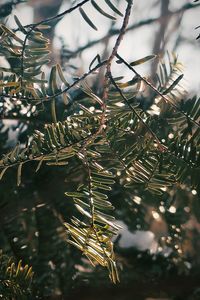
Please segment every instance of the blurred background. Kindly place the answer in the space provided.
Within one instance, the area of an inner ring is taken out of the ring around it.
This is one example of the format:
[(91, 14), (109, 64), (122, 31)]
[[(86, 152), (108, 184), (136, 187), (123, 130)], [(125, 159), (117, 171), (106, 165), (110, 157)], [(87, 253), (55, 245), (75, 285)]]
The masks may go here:
[[(0, 237), (0, 246), (4, 253), (31, 263), (35, 269), (35, 299), (103, 299), (169, 300), (173, 299), (185, 300), (200, 299), (200, 205), (197, 190), (192, 190), (186, 185), (167, 191), (164, 197), (157, 196), (137, 190), (131, 195), (116, 187), (111, 196), (116, 209), (116, 217), (122, 229), (115, 241), (121, 277), (121, 283), (115, 287), (109, 282), (104, 270), (98, 267), (94, 269), (77, 251), (66, 244), (66, 234), (61, 221), (70, 219), (74, 209), (72, 203), (66, 203), (64, 196), (67, 186), (72, 186), (79, 175), (80, 169), (69, 170), (44, 167), (38, 175), (32, 175), (32, 164), (25, 172), (22, 187), (16, 188), (14, 171), (10, 171), (0, 184), (0, 222), (1, 226)], [(176, 53), (184, 68), (183, 84), (189, 96), (199, 95), (200, 85), (200, 40), (196, 39), (200, 30), (195, 28), (200, 25), (200, 2), (177, 0), (135, 0), (127, 33), (119, 49), (119, 54), (128, 61), (133, 61), (155, 53), (158, 59), (138, 67), (137, 70), (144, 76), (153, 80), (160, 60), (164, 59), (167, 53)], [(52, 28), (46, 32), (51, 42), (51, 65), (58, 62), (62, 65), (66, 77), (69, 81), (87, 71), (91, 61), (98, 53), (104, 60), (111, 51), (123, 19), (117, 15), (117, 22), (104, 18), (87, 3), (83, 8), (92, 18), (100, 30), (94, 32), (76, 11), (52, 23)], [(0, 17), (5, 24), (13, 29), (17, 28), (13, 15), (17, 15), (23, 25), (37, 22), (57, 14), (80, 2), (71, 0), (32, 0), (22, 3), (0, 0)], [(17, 139), (23, 142), (36, 125), (40, 129), (40, 119), (25, 121), (7, 117), (1, 120), (0, 153), (14, 145)], [(100, 89), (103, 75), (99, 72), (92, 83), (96, 91)], [(126, 6), (126, 0), (116, 0), (116, 6), (123, 12)], [(126, 68), (121, 64), (121, 74), (126, 78), (131, 77)], [(98, 0), (99, 6), (112, 13), (103, 0)], [(5, 9), (12, 9), (12, 14), (7, 16)], [(113, 64), (113, 72), (118, 77), (117, 68)], [(48, 121), (48, 116), (42, 115), (43, 120)], [(122, 194), (126, 202), (121, 204)], [(0, 62), (4, 63), (3, 58), (0, 57)], [(48, 74), (49, 66), (45, 67)], [(157, 201), (155, 207), (155, 196)]]
[[(199, 24), (200, 6), (193, 1), (181, 0), (172, 1), (168, 0), (149, 1), (142, 0), (135, 1), (131, 16), (129, 28), (123, 43), (120, 45), (120, 53), (129, 60), (133, 61), (150, 54), (158, 54), (161, 58), (167, 51), (176, 53), (185, 68), (184, 73), (190, 91), (195, 92), (199, 89), (199, 78), (198, 73), (200, 65), (199, 46), (199, 42), (195, 40), (198, 35), (198, 30), (194, 30)], [(98, 54), (105, 56), (111, 50), (123, 18), (118, 17), (116, 22), (103, 17), (88, 3), (84, 7), (89, 16), (95, 20), (95, 25), (100, 29), (97, 31), (92, 30), (84, 20), (80, 16), (78, 10), (57, 22), (49, 35), (52, 40), (52, 45), (54, 53), (54, 58), (57, 62), (61, 46), (65, 46), (67, 51), (72, 52), (65, 55), (67, 59), (76, 59), (76, 64), (81, 68), (86, 69), (94, 57)], [(70, 7), (72, 3), (78, 3), (78, 1), (74, 1), (67, 0), (63, 1), (59, 0), (55, 1), (51, 0), (42, 1), (38, 0), (32, 0), (23, 5), (18, 6), (13, 10), (13, 14), (17, 14), (24, 25), (39, 21), (45, 18), (61, 12)], [(155, 72), (156, 67), (153, 61), (153, 66), (147, 65), (145, 71), (143, 65), (141, 68), (145, 75), (149, 72)], [(125, 1), (116, 0), (120, 11), (124, 11), (126, 5)], [(100, 1), (101, 7), (111, 13), (112, 13), (104, 1)], [(11, 16), (7, 22), (13, 27), (17, 27)]]

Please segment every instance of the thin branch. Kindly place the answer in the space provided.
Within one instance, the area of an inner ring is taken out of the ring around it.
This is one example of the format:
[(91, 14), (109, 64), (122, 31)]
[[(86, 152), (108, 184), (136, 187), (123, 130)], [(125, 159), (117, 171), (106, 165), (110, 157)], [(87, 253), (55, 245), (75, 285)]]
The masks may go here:
[[(200, 168), (199, 166), (196, 166), (189, 161), (185, 160), (186, 159), (182, 157), (177, 154), (177, 155), (168, 148), (167, 146), (163, 145), (165, 148), (165, 149), (164, 153), (170, 156), (171, 158), (172, 156), (176, 159), (186, 164), (189, 168), (199, 170)], [(131, 131), (126, 131), (126, 133), (127, 133), (135, 137), (135, 133), (134, 133)], [(124, 130), (118, 128), (118, 130), (125, 132)]]
[(66, 150), (74, 146), (79, 146), (81, 142), (84, 142), (87, 138), (88, 140), (88, 136), (81, 139), (81, 140), (70, 144), (66, 146), (62, 147), (59, 148), (55, 154), (55, 149), (51, 151), (46, 154), (42, 154), (34, 156), (35, 157), (30, 157), (30, 156), (26, 159), (22, 161), (12, 162), (14, 163), (8, 163), (4, 164), (3, 161), (3, 159), (0, 160), (0, 168), (8, 168), (16, 166), (20, 164), (21, 163), (25, 164), (26, 163), (34, 161), (49, 161), (44, 159), (44, 158), (50, 156), (52, 154), (56, 156), (57, 155), (60, 153), (62, 153)]
[[(99, 245), (104, 255), (104, 263), (112, 261), (113, 257), (108, 255), (104, 247), (104, 242), (101, 241), (99, 235), (97, 228), (97, 225), (95, 221), (95, 206), (93, 198), (94, 198), (92, 191), (92, 172), (90, 166), (90, 164), (87, 153), (86, 148), (84, 148), (83, 151), (83, 162), (87, 170), (88, 176), (88, 186), (89, 198), (89, 202), (91, 218), (90, 225), (91, 229), (94, 234)], [(85, 248), (87, 245), (87, 240), (90, 239), (90, 233), (89, 231), (88, 235), (85, 240)], [(111, 254), (113, 254), (112, 251)]]
[(106, 103), (108, 98), (109, 84), (109, 75), (111, 71), (111, 65), (113, 60), (116, 55), (121, 42), (125, 34), (128, 24), (132, 6), (133, 2), (133, 0), (129, 0), (127, 6), (125, 14), (121, 28), (118, 36), (111, 53), (106, 63), (106, 70), (104, 78), (104, 85), (103, 90), (102, 103), (101, 107), (102, 109), (102, 113), (100, 121), (100, 125), (99, 128), (96, 133), (95, 133), (90, 137), (86, 140), (82, 148), (83, 149), (95, 139), (103, 130), (106, 124)]
[(48, 23), (56, 19), (57, 19), (61, 18), (67, 14), (71, 13), (72, 12), (82, 6), (86, 3), (90, 1), (91, 0), (83, 0), (83, 1), (76, 5), (55, 16), (49, 18), (41, 21), (37, 23), (30, 25), (31, 28), (27, 33), (24, 40), (22, 48), (21, 59), (21, 74), (23, 79), (24, 69), (24, 55), (26, 47), (26, 44), (29, 37), (32, 32), (37, 26)]
[(83, 1), (72, 7), (57, 15), (35, 23), (24, 26), (25, 28), (29, 27), (33, 28), (34, 26), (34, 28), (38, 26), (38, 25), (45, 24), (57, 19), (61, 18), (67, 14), (68, 14), (74, 11), (85, 4), (91, 0), (83, 0)]
[(103, 126), (105, 122), (106, 106), (106, 102), (108, 98), (109, 84), (109, 76), (111, 72), (111, 65), (113, 60), (117, 53), (119, 47), (122, 41), (127, 29), (129, 21), (131, 10), (133, 4), (133, 0), (129, 0), (127, 6), (125, 14), (122, 25), (120, 31), (111, 53), (107, 61), (106, 66), (106, 70), (104, 84), (103, 95), (102, 102), (103, 100), (102, 110), (103, 112), (101, 122), (101, 126)]
[(121, 96), (124, 101), (137, 117), (145, 127), (150, 133), (157, 143), (158, 145), (159, 150), (163, 151), (162, 152), (166, 151), (166, 148), (159, 139), (149, 126), (146, 123), (142, 118), (138, 112), (136, 110), (129, 102), (127, 98), (126, 98), (121, 90), (116, 83), (111, 73), (110, 74), (110, 79), (112, 83), (118, 92)]
[(168, 103), (176, 110), (178, 111), (188, 119), (189, 118), (196, 126), (200, 127), (200, 124), (196, 121), (194, 119), (190, 118), (189, 117), (186, 113), (179, 109), (179, 107), (175, 104), (167, 97), (164, 95), (153, 85), (145, 78), (138, 73), (131, 65), (127, 62), (118, 54), (115, 56), (122, 62), (139, 78), (147, 85), (159, 96)]
[[(102, 42), (107, 39), (119, 34), (120, 33), (120, 29), (111, 29), (106, 35), (99, 39), (94, 40), (80, 47), (75, 51), (71, 53), (66, 57), (69, 59), (75, 57), (80, 53)], [(158, 16), (160, 17), (146, 19), (139, 22), (130, 26), (127, 28), (127, 32), (130, 31), (135, 30), (135, 29), (161, 21), (163, 17), (162, 16)], [(169, 18), (170, 17), (181, 13), (188, 10), (193, 9), (197, 7), (200, 7), (200, 3), (194, 5), (190, 3), (189, 4), (185, 4), (184, 6), (177, 10), (173, 12), (169, 11), (165, 16), (165, 18)]]
[(69, 86), (55, 94), (47, 96), (48, 97), (42, 98), (37, 98), (20, 96), (16, 96), (8, 94), (1, 94), (0, 97), (6, 97), (10, 98), (11, 97), (13, 99), (17, 99), (21, 101), (37, 101), (37, 102), (41, 101), (42, 102), (40, 103), (49, 101), (53, 98), (62, 95), (62, 94), (67, 92), (72, 88), (78, 84), (87, 77), (91, 74), (96, 71), (101, 67), (107, 63), (107, 60), (104, 60), (94, 67), (77, 79)]
[(92, 176), (90, 167), (88, 158), (86, 149), (85, 148), (83, 152), (84, 158), (84, 164), (86, 167), (88, 174), (88, 186), (89, 198), (90, 212), (92, 217), (91, 220), (91, 225), (93, 229), (95, 232), (96, 234), (95, 227), (95, 210), (93, 198), (92, 191), (92, 183), (91, 185)]

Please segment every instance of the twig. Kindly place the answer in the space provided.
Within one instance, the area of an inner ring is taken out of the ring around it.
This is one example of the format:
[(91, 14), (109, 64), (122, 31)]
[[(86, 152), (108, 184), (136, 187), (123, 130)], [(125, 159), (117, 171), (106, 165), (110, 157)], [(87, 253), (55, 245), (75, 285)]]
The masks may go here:
[(114, 80), (111, 73), (110, 74), (110, 79), (112, 83), (121, 96), (124, 101), (134, 113), (141, 122), (147, 129), (155, 140), (157, 142), (159, 150), (162, 152), (166, 151), (166, 148), (159, 139), (149, 126), (146, 123), (139, 114), (134, 107), (130, 104), (128, 100), (124, 95), (123, 93)]
[(103, 252), (104, 256), (104, 261), (108, 260), (109, 262), (111, 259), (111, 258), (106, 252), (103, 243), (100, 239), (98, 234), (95, 222), (95, 207), (93, 199), (92, 188), (92, 182), (91, 184), (92, 178), (92, 173), (90, 167), (89, 162), (86, 151), (85, 150), (84, 157), (84, 162), (88, 172), (88, 184), (89, 198), (90, 212), (92, 217), (91, 222), (91, 226), (92, 230), (96, 237), (97, 241)]
[(121, 42), (122, 42), (124, 36), (127, 28), (131, 11), (132, 6), (133, 4), (133, 0), (129, 0), (127, 6), (125, 14), (121, 28), (119, 32), (119, 34), (116, 41), (111, 53), (107, 61), (106, 66), (106, 71), (104, 79), (104, 85), (102, 101), (103, 101), (102, 108), (102, 112), (101, 126), (104, 126), (105, 121), (106, 107), (106, 102), (108, 97), (109, 85), (109, 78), (111, 71), (111, 64), (113, 60), (116, 55)]
[(90, 1), (91, 0), (83, 0), (83, 1), (72, 7), (57, 15), (46, 19), (41, 21), (40, 22), (29, 25), (31, 28), (27, 33), (24, 40), (22, 48), (21, 58), (21, 75), (23, 79), (24, 68), (23, 66), (24, 64), (24, 53), (26, 48), (26, 44), (29, 37), (32, 32), (37, 26), (48, 23), (56, 19), (57, 19), (61, 18), (67, 14), (71, 13), (72, 12), (82, 6), (86, 3)]
[[(19, 161), (11, 163), (6, 163), (5, 165), (2, 158), (0, 161), (0, 168), (8, 168), (12, 167), (17, 166), (21, 163), (25, 164), (26, 163), (33, 161), (39, 161), (43, 160), (45, 163), (46, 159), (45, 161), (44, 157), (52, 156), (50, 155), (53, 154), (55, 155), (55, 149), (46, 154), (40, 154), (33, 157), (30, 157), (30, 154), (28, 158), (23, 160), (24, 161)], [(62, 153), (66, 150), (74, 146), (80, 146), (80, 143), (85, 141), (88, 137), (89, 136), (85, 137), (80, 140), (70, 144), (66, 146), (60, 147), (57, 151), (56, 155), (60, 154), (58, 153)]]
[[(179, 107), (175, 104), (167, 97), (164, 95), (153, 85), (145, 78), (138, 73), (131, 65), (127, 62), (118, 54), (116, 54), (116, 57), (128, 67), (131, 71), (135, 73), (135, 75), (143, 81), (147, 85), (159, 96), (168, 103), (175, 109), (178, 111), (188, 119), (189, 117), (186, 113), (179, 109)], [(190, 118), (191, 122), (193, 122), (196, 126), (200, 127), (200, 124), (196, 121), (194, 119)]]
[[(48, 97), (40, 98), (27, 97), (21, 96), (16, 96), (12, 95), (12, 99), (20, 99), (20, 101), (31, 101), (44, 102), (49, 101), (53, 98), (62, 95), (62, 94), (67, 92), (72, 88), (78, 84), (87, 77), (91, 74), (96, 71), (101, 67), (107, 63), (107, 60), (105, 60), (101, 62), (96, 66), (91, 69), (87, 72), (82, 75), (81, 77), (76, 80), (69, 86), (63, 90), (62, 90), (55, 94), (47, 96)], [(1, 94), (0, 97), (6, 97), (10, 98), (11, 96), (8, 94)]]
[(82, 150), (84, 151), (85, 148), (102, 132), (105, 126), (106, 122), (106, 102), (108, 98), (109, 82), (109, 77), (111, 70), (111, 64), (113, 60), (117, 53), (120, 44), (123, 38), (127, 28), (130, 15), (133, 2), (133, 0), (129, 0), (128, 3), (123, 21), (119, 35), (115, 43), (112, 51), (109, 57), (106, 62), (106, 70), (104, 78), (104, 84), (101, 109), (102, 107), (102, 114), (101, 116), (99, 129), (92, 136), (87, 139), (83, 145)]
[[(105, 40), (119, 34), (120, 33), (120, 29), (112, 29), (104, 36), (102, 38), (91, 41), (88, 43), (80, 47), (75, 51), (71, 53), (67, 56), (69, 59), (75, 57), (80, 53), (86, 50), (91, 47), (92, 47)], [(127, 32), (134, 30), (141, 27), (155, 23), (161, 21), (163, 17), (162, 16), (158, 16), (160, 17), (146, 19), (139, 22), (130, 26), (127, 28)], [(188, 10), (193, 9), (197, 7), (200, 7), (200, 3), (194, 5), (190, 3), (189, 4), (185, 4), (184, 6), (177, 10), (173, 12), (169, 11), (165, 16), (165, 18), (168, 18), (174, 15), (176, 15)]]
[(45, 24), (50, 22), (56, 19), (57, 19), (61, 18), (67, 14), (71, 13), (72, 12), (78, 8), (82, 6), (91, 0), (83, 0), (83, 1), (72, 7), (57, 15), (35, 23), (24, 26), (25, 28), (32, 27), (37, 27), (37, 26), (45, 23)]

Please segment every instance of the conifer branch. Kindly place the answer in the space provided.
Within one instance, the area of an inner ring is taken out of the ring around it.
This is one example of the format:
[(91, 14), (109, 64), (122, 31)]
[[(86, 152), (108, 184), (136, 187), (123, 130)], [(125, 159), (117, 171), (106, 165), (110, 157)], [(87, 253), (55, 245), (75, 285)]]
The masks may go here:
[(118, 54), (116, 54), (116, 57), (123, 63), (137, 76), (159, 96), (167, 103), (168, 103), (176, 110), (186, 117), (187, 120), (189, 118), (193, 124), (194, 123), (196, 126), (200, 127), (200, 124), (198, 122), (191, 118), (184, 112), (174, 103), (167, 97), (163, 94), (150, 82), (145, 78), (138, 73), (131, 65), (127, 62)]

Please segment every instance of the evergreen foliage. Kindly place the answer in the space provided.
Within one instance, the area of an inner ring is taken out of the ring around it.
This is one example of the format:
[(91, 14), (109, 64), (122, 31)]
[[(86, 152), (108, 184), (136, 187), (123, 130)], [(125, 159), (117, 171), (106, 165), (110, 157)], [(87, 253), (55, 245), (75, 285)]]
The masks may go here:
[(21, 259), (16, 265), (14, 261), (1, 253), (0, 262), (1, 267), (0, 272), (0, 298), (6, 300), (8, 300), (12, 298), (17, 297), (20, 299), (28, 299), (28, 294), (30, 297), (31, 293), (30, 286), (32, 279), (33, 275), (32, 268), (27, 265), (23, 266)]
[[(168, 210), (180, 190), (200, 192), (200, 99), (196, 97), (189, 99), (184, 87), (182, 66), (175, 55), (169, 54), (159, 62), (155, 84), (135, 71), (138, 66), (158, 57), (151, 55), (128, 63), (117, 51), (127, 27), (132, 4), (132, 0), (127, 0), (126, 12), (120, 12), (117, 6), (117, 1), (105, 0), (109, 11), (104, 11), (98, 2), (85, 0), (57, 16), (25, 27), (15, 15), (17, 30), (13, 30), (3, 23), (0, 26), (0, 54), (8, 63), (9, 67), (0, 66), (0, 79), (1, 145), (0, 176), (4, 185), (12, 194), (10, 208), (7, 204), (8, 197), (6, 189), (1, 191), (1, 208), (10, 210), (16, 196), (20, 198), (26, 190), (27, 201), (34, 198), (32, 210), (28, 213), (23, 209), (18, 212), (17, 223), (18, 233), (15, 232), (15, 218), (3, 226), (2, 242), (7, 235), (11, 247), (15, 252), (17, 259), (25, 256), (25, 262), (32, 264), (36, 274), (34, 285), (41, 289), (36, 295), (40, 294), (43, 286), (43, 295), (48, 296), (58, 280), (64, 295), (65, 278), (76, 277), (79, 272), (71, 262), (62, 274), (61, 267), (71, 251), (66, 241), (80, 250), (94, 266), (98, 264), (108, 269), (109, 276), (112, 282), (117, 283), (120, 277), (114, 252), (113, 239), (117, 234), (120, 227), (114, 218), (122, 219), (135, 229), (146, 228), (145, 212), (148, 202), (157, 209), (162, 200), (165, 209), (163, 215), (169, 227), (169, 236), (160, 240), (160, 245), (170, 247), (172, 251), (171, 258), (174, 265), (182, 264), (184, 257), (182, 247), (183, 230), (181, 226), (188, 217), (181, 201), (176, 203), (176, 214), (174, 217)], [(67, 80), (63, 68), (58, 64), (52, 66), (48, 75), (43, 67), (50, 63), (50, 42), (45, 35), (51, 27), (51, 21), (79, 9), (80, 15), (92, 29), (97, 30), (94, 20), (89, 17), (83, 5), (88, 2), (103, 17), (113, 20), (121, 17), (122, 27), (110, 56), (105, 60), (98, 56), (92, 61), (86, 73), (81, 76)], [(33, 272), (28, 266), (22, 267), (21, 261), (16, 265), (1, 256), (1, 292), (5, 300), (16, 295), (22, 297), (29, 288)], [(55, 203), (50, 202), (44, 205), (35, 191), (35, 185), (46, 186), (44, 175), (48, 173), (46, 180), (67, 182), (54, 197)], [(19, 132), (15, 146), (11, 148), (6, 145), (9, 133), (3, 118), (20, 120), (17, 125)], [(94, 79), (98, 70), (106, 68), (103, 85), (99, 91), (89, 83), (89, 78)], [(122, 63), (129, 69), (129, 80), (125, 81), (120, 71)], [(111, 70), (115, 60), (118, 65), (120, 76), (116, 77)], [(130, 210), (135, 212), (137, 221), (127, 218)], [(120, 206), (114, 210), (114, 205), (118, 206), (115, 196), (120, 199)], [(135, 202), (135, 197), (142, 199), (142, 203)], [(12, 243), (16, 233), (19, 241)], [(77, 261), (87, 264), (80, 256)], [(17, 192), (12, 178), (16, 178)], [(28, 247), (23, 254), (23, 243)], [(38, 247), (37, 255), (32, 251)], [(33, 238), (28, 238), (28, 231)], [(61, 258), (57, 257), (58, 250)], [(21, 223), (26, 224), (20, 228)]]

